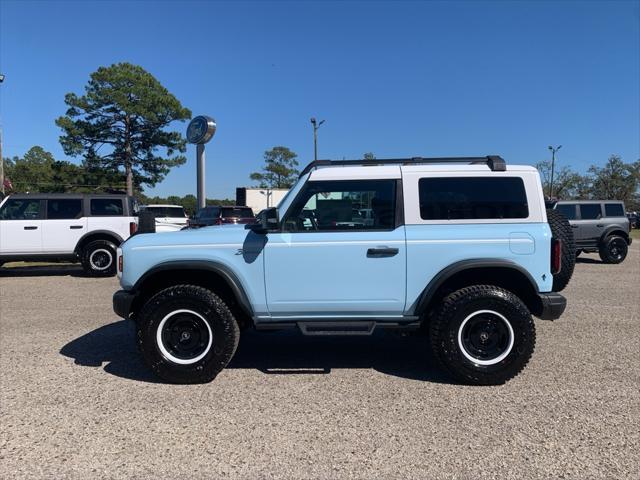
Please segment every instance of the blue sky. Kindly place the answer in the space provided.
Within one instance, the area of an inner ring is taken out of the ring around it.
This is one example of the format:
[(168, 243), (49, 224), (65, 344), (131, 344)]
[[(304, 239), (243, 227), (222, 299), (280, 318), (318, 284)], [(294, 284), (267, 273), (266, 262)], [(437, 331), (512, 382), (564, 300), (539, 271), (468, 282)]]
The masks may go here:
[[(218, 132), (207, 148), (207, 197), (233, 197), (236, 186), (250, 185), (249, 173), (261, 167), (263, 151), (283, 144), (298, 153), (302, 165), (314, 156), (310, 116), (327, 120), (319, 132), (319, 158), (357, 158), (370, 150), (379, 157), (501, 154), (508, 162), (531, 164), (548, 157), (547, 145), (563, 144), (557, 161), (582, 171), (594, 163), (603, 164), (612, 152), (631, 162), (640, 158), (640, 3), (636, 1), (498, 2), (271, 2), (105, 1), (37, 2), (0, 0), (0, 70), (7, 78), (0, 88), (0, 115), (3, 126), (3, 156), (21, 155), (33, 145), (40, 145), (64, 160), (54, 120), (65, 112), (64, 95), (68, 92), (82, 93), (91, 72), (103, 65), (126, 61), (142, 65), (196, 114), (211, 114), (218, 121)], [(189, 146), (187, 164), (172, 171), (164, 182), (146, 192), (161, 195), (195, 193), (195, 148)], [(186, 131), (186, 124), (177, 123), (174, 128)]]

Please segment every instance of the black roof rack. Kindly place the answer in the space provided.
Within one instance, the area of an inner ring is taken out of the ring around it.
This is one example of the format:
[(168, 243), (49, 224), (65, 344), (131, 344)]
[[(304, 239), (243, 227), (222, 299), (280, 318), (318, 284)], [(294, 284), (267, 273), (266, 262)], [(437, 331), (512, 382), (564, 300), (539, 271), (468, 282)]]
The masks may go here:
[(316, 160), (308, 164), (299, 175), (303, 176), (315, 168), (321, 166), (339, 166), (358, 165), (365, 166), (388, 165), (408, 165), (431, 164), (461, 163), (472, 164), (487, 164), (492, 171), (506, 171), (506, 163), (502, 157), (494, 155), (479, 157), (436, 157), (428, 158), (418, 157), (395, 159), (377, 159), (345, 160)]

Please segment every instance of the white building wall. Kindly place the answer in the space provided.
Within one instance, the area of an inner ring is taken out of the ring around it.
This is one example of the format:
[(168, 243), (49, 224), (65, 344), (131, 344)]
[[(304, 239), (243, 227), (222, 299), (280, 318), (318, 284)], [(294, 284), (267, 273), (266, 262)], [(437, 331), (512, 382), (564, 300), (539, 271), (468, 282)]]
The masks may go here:
[(252, 188), (246, 188), (246, 206), (251, 207), (253, 211), (256, 215), (262, 210), (269, 207), (276, 207), (289, 190), (287, 189), (274, 189)]

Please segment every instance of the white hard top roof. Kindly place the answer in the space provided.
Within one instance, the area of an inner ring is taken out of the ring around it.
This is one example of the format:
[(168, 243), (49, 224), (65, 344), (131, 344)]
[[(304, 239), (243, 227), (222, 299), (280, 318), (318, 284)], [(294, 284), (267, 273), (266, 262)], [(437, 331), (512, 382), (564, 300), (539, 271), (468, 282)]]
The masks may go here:
[[(398, 179), (402, 177), (402, 172), (419, 172), (432, 173), (436, 172), (449, 173), (467, 173), (472, 172), (485, 173), (490, 172), (497, 175), (505, 173), (505, 172), (494, 172), (486, 165), (476, 164), (472, 165), (446, 164), (419, 164), (417, 165), (388, 165), (356, 166), (341, 166), (337, 165), (317, 166), (310, 174), (309, 180), (314, 181), (369, 179)], [(526, 165), (507, 165), (506, 172), (535, 172), (535, 167)]]

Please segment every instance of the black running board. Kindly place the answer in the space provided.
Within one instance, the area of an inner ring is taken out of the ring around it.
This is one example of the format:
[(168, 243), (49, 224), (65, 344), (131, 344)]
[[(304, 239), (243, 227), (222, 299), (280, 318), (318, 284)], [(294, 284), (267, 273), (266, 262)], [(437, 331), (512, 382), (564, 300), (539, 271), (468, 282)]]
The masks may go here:
[(282, 322), (274, 323), (269, 322), (255, 325), (257, 330), (273, 330), (297, 327), (304, 336), (365, 336), (372, 335), (376, 328), (394, 329), (403, 330), (416, 330), (420, 328), (420, 321), (406, 322), (395, 322), (368, 320), (355, 321), (341, 320), (337, 321), (303, 321), (280, 323)]

